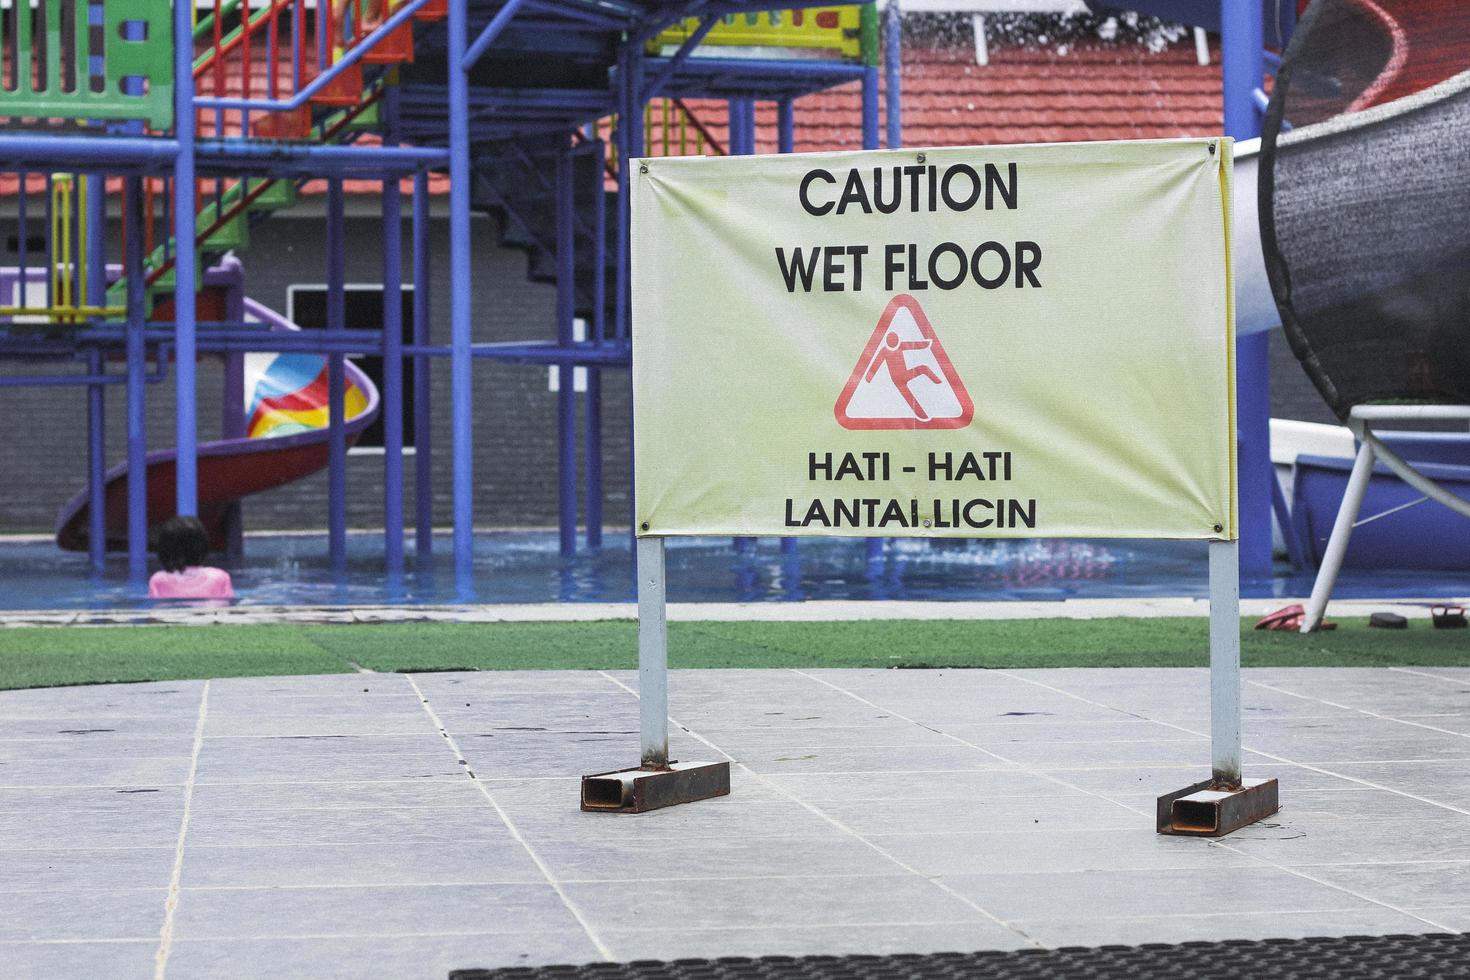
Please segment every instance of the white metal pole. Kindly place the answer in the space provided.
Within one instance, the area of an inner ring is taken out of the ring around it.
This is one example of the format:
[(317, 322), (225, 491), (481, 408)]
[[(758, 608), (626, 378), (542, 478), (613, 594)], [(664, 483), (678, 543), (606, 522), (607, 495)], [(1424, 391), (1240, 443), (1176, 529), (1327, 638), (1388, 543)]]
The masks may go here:
[(1369, 440), (1365, 437), (1361, 443), (1332, 531), (1317, 574), (1300, 631), (1306, 633), (1317, 629), (1322, 621), (1371, 477), (1374, 460), (1374, 451)]
[(662, 769), (668, 766), (667, 643), (665, 566), (665, 543), (663, 537), (640, 537), (637, 541), (637, 570), (639, 617), (639, 670), (641, 753), (642, 766), (646, 769)]
[(1241, 743), (1239, 542), (1231, 540), (1209, 542), (1211, 732), (1213, 781), (1217, 784), (1238, 788), (1241, 780)]

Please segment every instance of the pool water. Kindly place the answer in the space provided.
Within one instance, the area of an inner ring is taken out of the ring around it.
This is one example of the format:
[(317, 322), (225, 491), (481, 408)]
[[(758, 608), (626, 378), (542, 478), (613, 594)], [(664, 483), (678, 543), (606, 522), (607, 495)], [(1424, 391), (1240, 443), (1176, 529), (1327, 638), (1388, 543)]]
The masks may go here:
[[(803, 539), (793, 552), (784, 551), (778, 539), (758, 539), (739, 549), (728, 538), (669, 539), (668, 590), (670, 601), (757, 602), (817, 599), (1044, 600), (1207, 595), (1206, 546), (1203, 542), (1090, 540), (943, 541), (893, 539), (871, 560), (861, 539)], [(241, 605), (358, 605), (455, 603), (618, 602), (634, 600), (630, 543), (626, 534), (609, 535), (603, 548), (562, 559), (554, 532), (501, 532), (476, 535), (473, 590), (460, 591), (454, 577), (448, 536), (436, 539), (434, 557), (424, 564), (411, 561), (401, 581), (390, 580), (383, 571), (381, 535), (366, 533), (349, 534), (347, 568), (335, 575), (328, 566), (326, 535), (250, 535), (242, 559), (228, 564)], [(93, 576), (84, 555), (59, 551), (49, 540), (0, 540), (0, 610), (147, 607), (146, 589), (128, 582), (124, 557), (111, 557), (106, 573)], [(1470, 595), (1470, 574), (1344, 571), (1335, 594), (1341, 598), (1447, 597)], [(1313, 576), (1282, 567), (1270, 578), (1242, 581), (1242, 594), (1250, 597), (1301, 596), (1309, 594)]]

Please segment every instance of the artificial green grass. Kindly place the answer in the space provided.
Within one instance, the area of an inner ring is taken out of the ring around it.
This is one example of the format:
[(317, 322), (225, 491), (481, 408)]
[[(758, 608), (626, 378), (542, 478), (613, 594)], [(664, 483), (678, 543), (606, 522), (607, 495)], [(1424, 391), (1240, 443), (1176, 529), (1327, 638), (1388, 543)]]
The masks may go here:
[[(615, 669), (635, 667), (637, 624), (627, 621), (545, 623), (141, 626), (0, 629), (0, 689), (105, 682), (348, 672), (357, 666), (381, 672), (471, 669)], [(1201, 618), (1109, 619), (1089, 620), (754, 622), (670, 623), (670, 662), (673, 667), (733, 668), (816, 667), (1199, 667), (1207, 663), (1207, 622)], [(1470, 631), (1433, 630), (1425, 620), (1404, 631), (1371, 630), (1362, 622), (1344, 622), (1337, 631), (1308, 635), (1254, 631), (1242, 620), (1242, 662), (1248, 666), (1470, 666)]]

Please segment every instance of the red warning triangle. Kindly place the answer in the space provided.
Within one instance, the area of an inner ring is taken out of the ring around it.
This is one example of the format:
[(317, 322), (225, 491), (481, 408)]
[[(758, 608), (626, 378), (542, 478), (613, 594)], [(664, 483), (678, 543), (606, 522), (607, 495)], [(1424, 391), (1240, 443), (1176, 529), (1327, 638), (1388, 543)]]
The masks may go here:
[(911, 295), (899, 294), (888, 304), (836, 403), (835, 416), (841, 427), (854, 430), (895, 429), (958, 429), (971, 424), (974, 404), (918, 302)]

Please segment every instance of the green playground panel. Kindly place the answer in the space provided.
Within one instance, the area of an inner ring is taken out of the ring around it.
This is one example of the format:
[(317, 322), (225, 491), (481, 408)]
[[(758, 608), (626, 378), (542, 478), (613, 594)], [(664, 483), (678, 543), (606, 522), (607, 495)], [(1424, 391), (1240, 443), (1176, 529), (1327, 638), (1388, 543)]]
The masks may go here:
[[(217, 202), (213, 196), (208, 197), (196, 215), (196, 236), (205, 236), (197, 244), (200, 251), (222, 251), (247, 248), (249, 244), (249, 215), (256, 212), (287, 209), (295, 204), (296, 188), (292, 181), (283, 179), (269, 180), (250, 178), (247, 183), (251, 192), (264, 183), (266, 187), (243, 210), (228, 219), (206, 236), (206, 232), (223, 216), (233, 210), (246, 190), (242, 182), (228, 188)], [(176, 280), (171, 268), (149, 286), (149, 294), (173, 292)], [(121, 305), (127, 301), (127, 279), (119, 279), (108, 288), (107, 297), (110, 303)], [(160, 243), (145, 260), (145, 268), (155, 269), (166, 260), (165, 247)], [(202, 282), (202, 267), (196, 262), (196, 289)], [(174, 238), (169, 238), (169, 250), (174, 247)]]
[[(169, 129), (173, 122), (172, 5), (152, 0), (38, 0), (33, 11), (23, 1), (16, 16), (3, 18), (6, 32), (15, 31), (4, 47), (15, 62), (11, 74), (17, 86), (0, 94), (0, 116), (12, 118), (111, 120), (143, 120), (156, 130)], [(124, 90), (129, 80), (141, 81), (142, 94), (129, 94)], [(129, 40), (124, 33), (142, 31), (142, 40)]]

